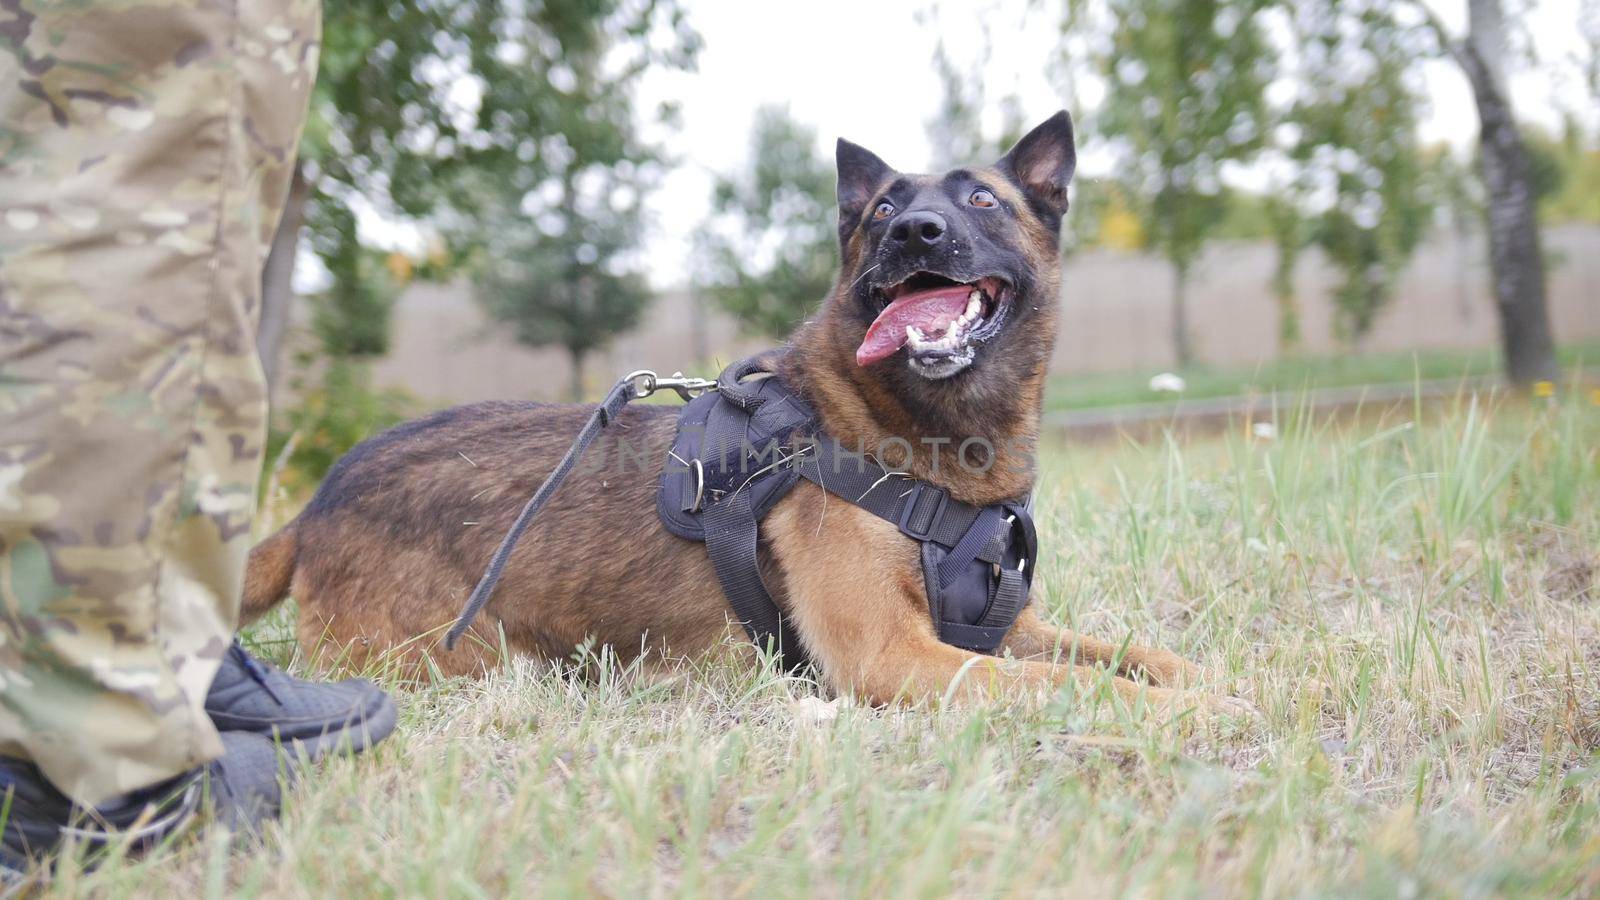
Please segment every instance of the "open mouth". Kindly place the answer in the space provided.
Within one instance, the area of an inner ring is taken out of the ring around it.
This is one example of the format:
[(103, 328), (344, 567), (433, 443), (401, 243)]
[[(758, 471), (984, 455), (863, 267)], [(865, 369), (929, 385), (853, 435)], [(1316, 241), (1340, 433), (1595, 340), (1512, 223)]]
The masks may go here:
[(991, 275), (966, 283), (933, 273), (919, 272), (894, 285), (874, 289), (872, 295), (881, 307), (856, 353), (857, 365), (871, 365), (905, 348), (913, 370), (928, 377), (947, 377), (972, 363), (976, 345), (996, 333), (1004, 317), (1011, 287), (1004, 279)]

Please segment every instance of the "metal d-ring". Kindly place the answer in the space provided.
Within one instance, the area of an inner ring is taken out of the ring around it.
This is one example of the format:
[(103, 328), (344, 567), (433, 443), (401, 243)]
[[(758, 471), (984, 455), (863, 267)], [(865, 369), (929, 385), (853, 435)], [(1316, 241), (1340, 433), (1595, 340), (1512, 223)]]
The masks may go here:
[(704, 470), (702, 460), (696, 457), (691, 464), (691, 468), (694, 474), (696, 487), (694, 497), (689, 512), (699, 512), (703, 501), (705, 486)]
[(623, 381), (634, 383), (635, 389), (634, 398), (644, 398), (649, 396), (657, 390), (657, 373), (652, 370), (643, 369), (633, 371), (624, 377)]
[[(1029, 561), (1026, 557), (1020, 557), (1016, 571), (1020, 573), (1024, 572)], [(1013, 525), (1016, 521), (1016, 516), (1013, 514), (1007, 514), (1004, 520), (1004, 524), (1008, 526)], [(995, 577), (999, 579), (1002, 569), (1001, 564), (997, 562), (992, 564)]]

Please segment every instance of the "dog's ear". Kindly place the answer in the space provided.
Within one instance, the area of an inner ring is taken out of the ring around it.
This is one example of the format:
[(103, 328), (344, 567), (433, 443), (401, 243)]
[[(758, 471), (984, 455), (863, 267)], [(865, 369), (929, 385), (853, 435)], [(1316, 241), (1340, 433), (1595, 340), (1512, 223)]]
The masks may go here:
[(1033, 207), (1057, 227), (1068, 206), (1067, 189), (1075, 170), (1076, 155), (1072, 122), (1069, 114), (1063, 109), (1027, 133), (998, 163), (997, 167), (1023, 189)]
[(866, 206), (875, 199), (877, 190), (894, 170), (876, 155), (864, 148), (841, 138), (836, 144), (837, 194), (839, 209), (839, 233), (842, 246), (848, 244), (849, 237), (859, 222)]

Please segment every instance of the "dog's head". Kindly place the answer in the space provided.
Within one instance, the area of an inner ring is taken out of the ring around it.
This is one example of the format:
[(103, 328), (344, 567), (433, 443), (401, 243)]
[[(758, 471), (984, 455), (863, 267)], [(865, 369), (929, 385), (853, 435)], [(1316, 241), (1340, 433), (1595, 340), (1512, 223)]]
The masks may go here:
[(843, 265), (831, 312), (843, 339), (856, 342), (856, 361), (906, 398), (954, 391), (980, 396), (1039, 370), (1053, 346), (1059, 275), (1059, 235), (1076, 158), (1071, 118), (1064, 110), (1035, 128), (994, 165), (958, 168), (940, 175), (901, 174), (861, 146), (840, 139), (837, 150), (839, 225)]

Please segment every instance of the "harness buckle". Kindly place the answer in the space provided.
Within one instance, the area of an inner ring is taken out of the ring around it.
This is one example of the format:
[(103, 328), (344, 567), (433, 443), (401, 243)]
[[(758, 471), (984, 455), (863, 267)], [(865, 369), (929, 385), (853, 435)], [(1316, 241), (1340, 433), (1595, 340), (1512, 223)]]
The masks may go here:
[[(950, 495), (942, 488), (920, 481), (913, 481), (911, 490), (900, 513), (897, 524), (903, 533), (920, 541), (928, 541), (943, 515)], [(924, 502), (925, 493), (933, 498), (931, 509)], [(923, 515), (918, 511), (926, 511)]]

